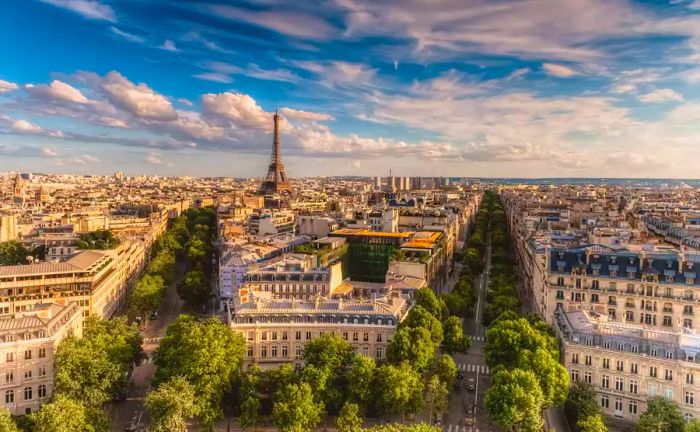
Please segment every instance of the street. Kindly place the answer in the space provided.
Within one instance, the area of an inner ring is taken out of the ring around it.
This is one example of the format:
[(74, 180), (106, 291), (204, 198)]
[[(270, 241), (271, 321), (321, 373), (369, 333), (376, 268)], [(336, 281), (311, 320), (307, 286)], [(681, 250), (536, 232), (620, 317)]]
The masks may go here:
[(165, 335), (168, 325), (179, 316), (183, 306), (183, 302), (177, 294), (177, 285), (182, 281), (186, 266), (185, 262), (177, 261), (175, 267), (175, 275), (174, 282), (168, 288), (164, 299), (159, 310), (158, 318), (149, 322), (148, 328), (142, 332), (144, 339), (143, 347), (148, 359), (135, 368), (132, 375), (133, 385), (125, 401), (112, 403), (109, 411), (112, 421), (111, 428), (112, 432), (123, 432), (127, 427), (144, 425), (148, 417), (143, 407), (143, 401), (150, 387), (150, 383), (155, 371), (152, 357), (158, 346), (160, 339)]

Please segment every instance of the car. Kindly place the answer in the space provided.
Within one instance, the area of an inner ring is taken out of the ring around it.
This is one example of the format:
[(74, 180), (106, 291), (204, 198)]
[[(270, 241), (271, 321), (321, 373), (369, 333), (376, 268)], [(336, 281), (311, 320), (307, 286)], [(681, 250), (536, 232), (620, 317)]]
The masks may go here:
[(149, 318), (150, 320), (154, 320), (158, 319), (158, 311), (154, 311), (150, 314)]
[(469, 384), (465, 386), (466, 390), (472, 392), (476, 390), (476, 386), (473, 384)]
[(469, 415), (463, 419), (463, 425), (466, 426), (473, 426), (475, 423), (473, 416)]

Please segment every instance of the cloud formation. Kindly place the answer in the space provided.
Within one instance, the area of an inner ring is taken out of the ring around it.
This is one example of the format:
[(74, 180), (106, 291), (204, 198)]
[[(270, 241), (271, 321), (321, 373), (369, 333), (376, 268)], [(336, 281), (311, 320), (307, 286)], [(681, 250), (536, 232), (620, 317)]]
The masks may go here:
[(77, 13), (88, 19), (92, 19), (110, 21), (116, 21), (116, 15), (113, 9), (108, 4), (103, 4), (96, 0), (40, 0), (43, 2)]

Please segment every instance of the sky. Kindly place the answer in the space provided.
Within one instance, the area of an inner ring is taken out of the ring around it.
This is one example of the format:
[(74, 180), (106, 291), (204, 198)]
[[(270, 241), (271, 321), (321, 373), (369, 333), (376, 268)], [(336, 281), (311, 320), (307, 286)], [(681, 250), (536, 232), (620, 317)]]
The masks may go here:
[(633, 1), (621, 0), (305, 0), (192, 1), (180, 0), (5, 0), (0, 7), (0, 123), (0, 171), (94, 174), (122, 171), (128, 174), (258, 177), (266, 174), (272, 143), (272, 112), (280, 112), (283, 158), (289, 176), (358, 175), (439, 176), (496, 177), (637, 177), (700, 178), (700, 0)]

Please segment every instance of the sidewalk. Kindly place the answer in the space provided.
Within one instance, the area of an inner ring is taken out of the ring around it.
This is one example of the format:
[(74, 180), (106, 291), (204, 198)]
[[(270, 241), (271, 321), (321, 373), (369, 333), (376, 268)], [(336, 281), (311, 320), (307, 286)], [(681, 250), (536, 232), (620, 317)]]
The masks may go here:
[(545, 430), (555, 432), (571, 432), (568, 426), (568, 422), (562, 408), (550, 408), (546, 410), (545, 417)]

